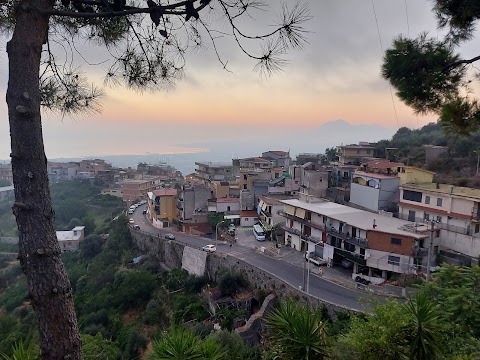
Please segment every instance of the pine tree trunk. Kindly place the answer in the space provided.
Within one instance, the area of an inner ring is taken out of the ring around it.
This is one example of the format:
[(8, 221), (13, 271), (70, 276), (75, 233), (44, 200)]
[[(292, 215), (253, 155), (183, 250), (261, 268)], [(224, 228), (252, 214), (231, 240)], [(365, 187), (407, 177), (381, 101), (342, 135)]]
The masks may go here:
[(9, 76), (7, 99), (12, 151), (11, 155), (15, 196), (14, 212), (19, 230), (19, 260), (28, 281), (29, 299), (36, 314), (40, 336), (42, 359), (82, 359), (81, 347), (70, 283), (66, 273), (54, 227), (54, 216), (49, 189), (46, 158), (43, 144), (40, 109), (39, 74), (42, 47), (47, 37), (49, 17), (30, 10), (26, 11), (26, 7), (30, 8), (51, 9), (54, 2), (47, 0), (22, 0), (17, 3), (15, 11), (15, 27), (12, 38), (6, 46), (9, 59)]

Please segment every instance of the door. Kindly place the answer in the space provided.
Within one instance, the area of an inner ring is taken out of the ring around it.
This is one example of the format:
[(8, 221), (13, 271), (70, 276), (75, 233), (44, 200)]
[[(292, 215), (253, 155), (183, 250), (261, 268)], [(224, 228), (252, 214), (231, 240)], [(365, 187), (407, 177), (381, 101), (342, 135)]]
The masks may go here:
[(416, 211), (409, 210), (408, 219), (408, 221), (413, 222), (415, 222), (416, 215)]

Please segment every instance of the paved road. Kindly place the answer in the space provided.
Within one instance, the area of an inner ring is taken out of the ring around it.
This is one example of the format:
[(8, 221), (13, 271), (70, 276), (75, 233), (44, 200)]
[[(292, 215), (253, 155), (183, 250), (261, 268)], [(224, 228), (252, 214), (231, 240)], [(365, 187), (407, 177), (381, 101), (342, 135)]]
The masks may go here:
[[(303, 267), (278, 259), (261, 254), (251, 247), (247, 246), (243, 246), (237, 243), (232, 246), (218, 243), (216, 252), (233, 256), (270, 273), (275, 276), (285, 281), (294, 287), (302, 286), (303, 278)], [(360, 311), (368, 311), (371, 307), (371, 300), (382, 301), (383, 297), (368, 294), (346, 288), (326, 280), (316, 275), (311, 275), (310, 282), (309, 293), (324, 301), (337, 305)], [(128, 216), (134, 219), (135, 223), (139, 225), (142, 231), (158, 235), (163, 236), (167, 233), (173, 233), (176, 239), (193, 247), (200, 248), (205, 245), (215, 243), (214, 240), (173, 231), (166, 229), (157, 229), (150, 223), (142, 212), (145, 207), (145, 205), (138, 208), (133, 215)]]

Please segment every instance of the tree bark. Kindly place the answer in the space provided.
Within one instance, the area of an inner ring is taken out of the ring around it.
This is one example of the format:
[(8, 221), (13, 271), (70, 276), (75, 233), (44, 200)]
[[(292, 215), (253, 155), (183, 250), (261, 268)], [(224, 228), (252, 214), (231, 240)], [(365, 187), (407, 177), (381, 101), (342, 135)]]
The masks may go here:
[(26, 6), (30, 8), (53, 9), (53, 0), (22, 0), (17, 2), (15, 13), (15, 27), (12, 38), (6, 46), (9, 60), (9, 77), (7, 93), (7, 99), (12, 151), (11, 153), (15, 199), (13, 208), (19, 232), (19, 260), (28, 281), (29, 299), (36, 314), (40, 337), (41, 359), (82, 359), (80, 339), (74, 307), (71, 286), (64, 267), (54, 225), (54, 212), (52, 208), (47, 171), (47, 160), (45, 155), (41, 123), (39, 76), (42, 47), (47, 38), (49, 17), (31, 10), (25, 11)]

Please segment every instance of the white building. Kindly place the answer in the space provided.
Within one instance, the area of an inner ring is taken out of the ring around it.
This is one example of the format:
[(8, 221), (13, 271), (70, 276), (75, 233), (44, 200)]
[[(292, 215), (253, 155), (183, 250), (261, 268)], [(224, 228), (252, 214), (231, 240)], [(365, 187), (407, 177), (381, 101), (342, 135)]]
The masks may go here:
[(56, 235), (59, 242), (60, 248), (62, 252), (69, 251), (78, 251), (80, 243), (84, 238), (84, 232), (85, 226), (78, 226), (69, 231), (56, 231)]
[[(327, 201), (319, 200), (307, 202), (299, 200), (283, 200), (284, 210), (283, 215), (286, 219), (283, 228), (285, 232), (285, 244), (301, 251), (306, 251), (324, 259), (333, 265), (349, 264), (353, 267), (352, 278), (360, 274), (369, 280), (378, 283), (389, 277), (393, 273), (403, 273), (408, 274), (424, 271), (428, 253), (429, 238), (431, 234), (429, 226), (425, 225), (414, 227), (406, 221), (373, 213)], [(434, 231), (433, 236), (438, 233)]]
[(410, 184), (401, 186), (399, 210), (400, 217), (409, 221), (419, 223), (435, 220), (441, 228), (440, 237), (440, 243), (436, 249), (442, 255), (442, 261), (458, 264), (468, 265), (472, 262), (476, 262), (480, 254), (480, 190), (443, 184), (429, 183), (422, 184)]
[(351, 203), (372, 211), (385, 210), (389, 210), (398, 203), (398, 194), (400, 182), (400, 177), (357, 171), (352, 174), (352, 178), (350, 194), (350, 201)]

